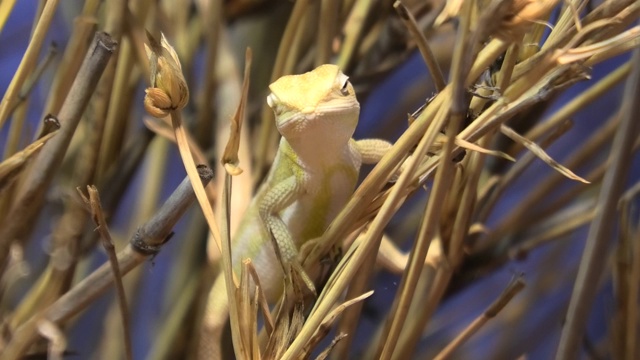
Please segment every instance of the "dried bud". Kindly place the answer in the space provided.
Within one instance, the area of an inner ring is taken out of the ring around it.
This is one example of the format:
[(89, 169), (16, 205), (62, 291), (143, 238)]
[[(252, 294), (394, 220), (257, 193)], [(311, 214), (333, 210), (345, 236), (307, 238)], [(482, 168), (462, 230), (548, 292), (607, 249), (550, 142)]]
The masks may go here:
[(145, 44), (145, 49), (150, 62), (151, 76), (151, 87), (146, 90), (146, 94), (144, 102), (145, 108), (153, 117), (164, 117), (168, 115), (170, 111), (184, 108), (188, 102), (189, 96), (188, 88), (181, 69), (181, 65), (174, 49), (167, 41), (163, 33), (159, 44), (148, 32), (147, 34), (149, 45)]
[(162, 118), (168, 116), (169, 112), (172, 108), (171, 100), (168, 96), (167, 93), (159, 88), (147, 88), (145, 91), (144, 106), (147, 112), (154, 117), (158, 118)]

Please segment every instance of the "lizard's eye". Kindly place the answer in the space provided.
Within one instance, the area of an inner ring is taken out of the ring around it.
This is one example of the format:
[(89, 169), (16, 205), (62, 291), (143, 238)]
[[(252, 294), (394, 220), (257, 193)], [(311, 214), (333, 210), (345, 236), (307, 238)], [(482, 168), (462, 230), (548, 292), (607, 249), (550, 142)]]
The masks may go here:
[(350, 83), (349, 83), (348, 79), (345, 79), (343, 84), (340, 90), (341, 94), (345, 96), (347, 96), (350, 94), (349, 91), (349, 87)]

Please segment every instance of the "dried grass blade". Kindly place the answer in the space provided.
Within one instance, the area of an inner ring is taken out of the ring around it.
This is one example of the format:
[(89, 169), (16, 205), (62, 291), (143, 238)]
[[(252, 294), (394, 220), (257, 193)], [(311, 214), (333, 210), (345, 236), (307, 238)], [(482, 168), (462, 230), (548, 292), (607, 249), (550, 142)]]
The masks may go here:
[[(248, 358), (251, 351), (244, 339), (241, 321), (243, 317), (240, 312), (241, 306), (237, 305), (238, 293), (238, 283), (233, 268), (231, 252), (230, 223), (230, 208), (232, 185), (232, 176), (238, 173), (239, 168), (237, 168), (238, 157), (237, 153), (239, 146), (240, 131), (244, 112), (248, 89), (249, 79), (249, 72), (251, 64), (251, 52), (248, 48), (245, 54), (245, 77), (243, 85), (243, 91), (241, 100), (231, 125), (232, 129), (222, 160), (223, 165), (227, 171), (224, 178), (224, 184), (221, 211), (221, 238), (217, 240), (222, 256), (222, 270), (224, 274), (225, 283), (229, 308), (229, 317), (231, 325), (232, 339), (234, 349), (236, 356), (243, 359)], [(248, 281), (245, 282), (245, 289), (248, 295)], [(248, 274), (244, 276), (248, 279)]]
[(266, 331), (268, 336), (270, 336), (274, 329), (274, 321), (271, 315), (264, 291), (262, 286), (261, 286), (259, 277), (255, 268), (252, 264), (250, 259), (246, 259), (245, 261), (247, 272), (248, 270), (255, 284), (256, 288), (255, 292), (259, 295), (257, 301), (260, 306), (263, 315), (264, 321), (264, 327)]
[(463, 139), (458, 137), (456, 137), (455, 141), (456, 145), (466, 149), (488, 155), (499, 157), (510, 161), (515, 162), (515, 159), (511, 156), (504, 152), (500, 151), (487, 149), (482, 147), (481, 146)]
[(600, 42), (593, 44), (567, 50), (557, 58), (558, 64), (567, 64), (576, 62), (611, 50), (630, 43), (637, 42), (638, 38), (640, 35), (640, 26), (636, 26), (624, 32)]
[(23, 150), (12, 155), (12, 156), (0, 163), (0, 193), (6, 186), (10, 185), (15, 178), (20, 172), (31, 158), (36, 155), (45, 143), (55, 135), (58, 131), (54, 131), (40, 138), (29, 145)]
[[(247, 358), (253, 358), (253, 356), (248, 357), (248, 354), (254, 354), (258, 345), (257, 344), (257, 337), (255, 336), (257, 325), (257, 310), (256, 303), (252, 301), (251, 290), (250, 272), (247, 269), (246, 263), (243, 263), (243, 265), (240, 276), (240, 285), (237, 292), (238, 310), (238, 320), (239, 332), (233, 334), (240, 337), (240, 343), (244, 349), (244, 353), (247, 354)], [(258, 297), (258, 291), (253, 295)]]
[(315, 360), (323, 360), (327, 359), (332, 350), (340, 343), (341, 343), (343, 339), (347, 338), (348, 336), (347, 334), (341, 333), (334, 338), (329, 346), (318, 355)]
[(309, 355), (311, 350), (315, 348), (319, 343), (330, 331), (335, 320), (349, 307), (364, 300), (373, 294), (373, 289), (359, 296), (344, 302), (331, 311), (324, 319), (312, 337), (308, 339), (303, 353), (307, 356)]
[(522, 136), (506, 125), (502, 124), (500, 129), (502, 133), (514, 141), (527, 148), (539, 158), (561, 174), (570, 179), (582, 182), (586, 184), (590, 184), (590, 182), (577, 175), (567, 168), (560, 164), (552, 158), (538, 145)]
[(222, 156), (222, 162), (226, 170), (230, 175), (235, 176), (240, 175), (243, 170), (238, 166), (239, 162), (238, 152), (240, 145), (241, 129), (244, 118), (244, 114), (248, 97), (250, 78), (250, 73), (252, 58), (252, 52), (250, 48), (247, 48), (245, 54), (245, 60), (244, 77), (240, 101), (236, 112), (231, 120), (230, 126), (231, 128), (228, 142), (227, 143)]

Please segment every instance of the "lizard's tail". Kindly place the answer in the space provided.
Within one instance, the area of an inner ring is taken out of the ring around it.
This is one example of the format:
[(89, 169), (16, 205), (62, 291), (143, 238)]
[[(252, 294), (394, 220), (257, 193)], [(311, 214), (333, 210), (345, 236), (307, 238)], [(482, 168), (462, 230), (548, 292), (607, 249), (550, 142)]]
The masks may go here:
[(200, 330), (200, 335), (197, 360), (218, 360), (222, 358), (222, 348), (221, 343), (222, 333), (228, 318), (228, 301), (226, 293), (224, 276), (217, 276), (217, 277), (209, 293), (205, 311), (203, 316), (202, 323)]

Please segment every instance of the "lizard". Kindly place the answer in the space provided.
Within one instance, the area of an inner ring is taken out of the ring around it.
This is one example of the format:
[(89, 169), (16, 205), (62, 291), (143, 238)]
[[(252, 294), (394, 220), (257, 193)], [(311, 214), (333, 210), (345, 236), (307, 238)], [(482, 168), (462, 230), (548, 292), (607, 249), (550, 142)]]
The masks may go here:
[[(232, 240), (232, 260), (234, 272), (239, 273), (242, 260), (250, 258), (259, 275), (261, 285), (269, 303), (273, 303), (281, 293), (284, 274), (278, 263), (270, 236), (274, 238), (285, 266), (291, 266), (299, 271), (308, 287), (312, 290), (313, 284), (298, 264), (298, 250), (306, 242), (320, 237), (354, 192), (361, 165), (377, 163), (391, 146), (389, 142), (379, 139), (354, 140), (352, 137), (358, 123), (360, 107), (353, 87), (348, 78), (336, 65), (326, 64), (304, 74), (283, 76), (270, 85), (267, 103), (274, 112), (277, 129), (281, 135), (278, 150), (267, 177), (249, 206)], [(215, 359), (220, 357), (220, 343), (222, 332), (228, 317), (228, 302), (223, 274), (218, 274), (209, 293), (200, 334), (199, 359)]]

